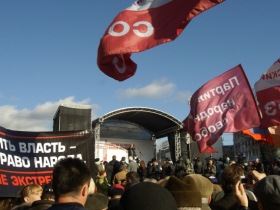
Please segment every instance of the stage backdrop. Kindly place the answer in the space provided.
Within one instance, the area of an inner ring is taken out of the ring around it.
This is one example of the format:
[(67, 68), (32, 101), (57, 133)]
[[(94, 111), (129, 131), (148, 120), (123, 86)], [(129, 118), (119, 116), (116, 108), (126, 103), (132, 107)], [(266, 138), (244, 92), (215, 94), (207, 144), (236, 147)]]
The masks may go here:
[(83, 131), (67, 132), (31, 132), (13, 131), (0, 127), (0, 197), (16, 197), (23, 187), (30, 184), (38, 184), (42, 186), (47, 183), (51, 182), (52, 176), (52, 170), (55, 164), (59, 159), (67, 157), (76, 157), (84, 160), (91, 170), (93, 172), (94, 164), (94, 142), (93, 133), (87, 130)]

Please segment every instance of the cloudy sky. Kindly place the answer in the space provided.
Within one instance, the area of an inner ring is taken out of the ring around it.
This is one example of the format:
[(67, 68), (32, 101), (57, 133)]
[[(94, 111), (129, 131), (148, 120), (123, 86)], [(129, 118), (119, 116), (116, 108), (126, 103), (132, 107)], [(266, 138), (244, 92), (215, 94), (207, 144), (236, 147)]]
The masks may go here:
[[(28, 131), (51, 131), (54, 114), (60, 104), (83, 104), (92, 106), (92, 120), (114, 110), (126, 107), (149, 107), (166, 112), (180, 120), (184, 120), (189, 112), (188, 99), (196, 90), (206, 82), (239, 64), (243, 66), (252, 87), (262, 74), (279, 56), (279, 26), (280, 14), (278, 10), (280, 1), (246, 0), (228, 0), (196, 17), (192, 20), (179, 37), (174, 41), (140, 53), (133, 54), (132, 58), (138, 65), (136, 74), (131, 78), (122, 82), (116, 81), (102, 73), (96, 64), (98, 44), (101, 38), (114, 17), (134, 2), (127, 0), (82, 0), (27, 0), (23, 1), (9, 0), (2, 0), (0, 4), (0, 70), (2, 74), (0, 90), (0, 126), (10, 129)], [(225, 142), (231, 142), (231, 133), (225, 136)]]

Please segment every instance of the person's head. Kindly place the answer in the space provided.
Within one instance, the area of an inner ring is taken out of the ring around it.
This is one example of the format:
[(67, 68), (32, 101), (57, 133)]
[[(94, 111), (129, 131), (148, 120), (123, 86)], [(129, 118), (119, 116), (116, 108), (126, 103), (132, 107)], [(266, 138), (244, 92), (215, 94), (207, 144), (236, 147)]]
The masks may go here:
[(126, 161), (126, 157), (122, 157), (121, 160), (121, 161), (125, 162)]
[(120, 171), (126, 171), (127, 169), (126, 165), (124, 164), (120, 166)]
[(236, 164), (232, 164), (224, 169), (221, 175), (221, 184), (222, 188), (225, 193), (225, 194), (234, 192), (235, 188), (235, 184), (236, 185), (239, 180), (240, 182), (241, 176), (244, 176), (244, 171), (242, 167), (240, 165)]
[(43, 188), (43, 192), (41, 198), (43, 200), (49, 200), (54, 201), (55, 197), (54, 199), (53, 187), (52, 189), (52, 183), (50, 183), (46, 184)]
[(146, 166), (144, 160), (141, 160), (139, 165), (140, 165), (141, 168), (146, 168)]
[(266, 177), (265, 177), (255, 184), (253, 191), (256, 196), (258, 200), (259, 208), (259, 210), (264, 210), (279, 209), (280, 203), (280, 176), (278, 175), (270, 175)]
[(191, 208), (197, 209), (201, 209), (202, 206), (201, 195), (197, 188), (193, 183), (189, 184), (188, 184), (184, 182), (180, 179), (175, 176), (170, 176), (170, 177), (167, 181), (165, 188), (168, 189), (174, 198), (177, 204), (178, 208), (178, 210), (183, 210)]
[(112, 160), (116, 160), (116, 155), (113, 155), (112, 158)]
[(26, 185), (21, 191), (20, 194), (22, 201), (22, 202), (32, 204), (34, 201), (41, 200), (42, 191), (43, 191), (42, 187), (40, 185), (36, 184)]
[(141, 182), (136, 184), (125, 190), (120, 200), (119, 209), (122, 210), (143, 210), (147, 209), (160, 210), (177, 210), (177, 206), (176, 202), (171, 194), (168, 190), (161, 186), (157, 184), (148, 182)]
[(99, 193), (97, 193), (93, 194), (94, 195), (88, 197), (86, 202), (85, 204), (85, 208), (88, 210), (104, 210), (108, 209), (108, 206), (109, 198), (103, 194)]
[(133, 157), (131, 156), (129, 156), (129, 161), (132, 161), (133, 159)]
[(132, 185), (140, 182), (140, 177), (138, 173), (134, 171), (130, 171), (132, 172), (128, 172), (126, 175), (126, 187), (128, 187), (132, 186)]
[(201, 194), (201, 198), (202, 204), (208, 205), (211, 201), (213, 190), (214, 187), (212, 182), (210, 180), (203, 176), (199, 174), (191, 174), (182, 178), (182, 181), (187, 184), (195, 186), (197, 189)]
[(71, 199), (78, 200), (83, 206), (85, 202), (88, 195), (88, 190), (91, 178), (90, 171), (86, 164), (80, 159), (76, 158), (65, 158), (60, 160), (55, 164), (53, 172), (53, 188), (56, 202), (60, 202), (62, 200), (67, 200)]
[(99, 176), (103, 177), (107, 177), (105, 176), (107, 175), (105, 170), (101, 170), (99, 173)]

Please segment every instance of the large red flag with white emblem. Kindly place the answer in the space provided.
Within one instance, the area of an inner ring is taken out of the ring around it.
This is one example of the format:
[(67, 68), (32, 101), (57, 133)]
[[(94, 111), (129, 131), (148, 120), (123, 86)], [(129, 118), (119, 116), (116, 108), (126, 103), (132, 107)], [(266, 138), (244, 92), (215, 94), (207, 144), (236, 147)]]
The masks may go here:
[(225, 0), (139, 0), (135, 2), (128, 8), (119, 13), (106, 30), (98, 49), (98, 54), (97, 63), (102, 72), (117, 80), (122, 81), (134, 75), (137, 65), (130, 58), (132, 53), (140, 52), (164, 43), (175, 40), (181, 33), (185, 27), (191, 20), (191, 19), (208, 9), (224, 1)]
[(258, 127), (260, 124), (260, 118), (254, 98), (246, 76), (241, 65), (238, 65), (232, 69), (213, 79), (205, 84), (194, 93), (191, 98), (190, 107), (191, 108), (189, 116), (184, 121), (184, 128), (198, 144), (199, 149), (201, 153), (212, 153), (216, 152), (212, 146), (220, 137), (225, 132), (236, 132), (251, 128)]
[(267, 127), (276, 125), (280, 125), (280, 59), (278, 59), (267, 71), (263, 73), (260, 79), (260, 80), (255, 83), (255, 89), (259, 105), (259, 107), (262, 113), (261, 126), (262, 127)]

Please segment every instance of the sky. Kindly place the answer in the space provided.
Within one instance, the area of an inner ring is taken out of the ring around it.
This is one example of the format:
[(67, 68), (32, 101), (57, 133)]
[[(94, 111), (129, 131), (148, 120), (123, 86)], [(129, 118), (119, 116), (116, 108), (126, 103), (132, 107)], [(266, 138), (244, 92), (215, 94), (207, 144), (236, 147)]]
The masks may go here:
[[(263, 72), (267, 70), (279, 57), (279, 39), (280, 1), (270, 0), (228, 0), (195, 17), (176, 40), (139, 53), (133, 54), (132, 58), (138, 65), (136, 75), (122, 82), (117, 81), (107, 76), (98, 69), (97, 62), (97, 51), (100, 40), (109, 25), (117, 14), (132, 4), (133, 0), (1, 0), (0, 5), (0, 70), (1, 74), (0, 97), (0, 126), (13, 130), (30, 131), (52, 131), (53, 118), (57, 109), (60, 104), (82, 104), (92, 106), (92, 120), (109, 112), (126, 107), (148, 107), (165, 112), (183, 121), (189, 113), (188, 99), (201, 85), (241, 63), (252, 88)], [(232, 144), (232, 134), (224, 134), (224, 144)]]

